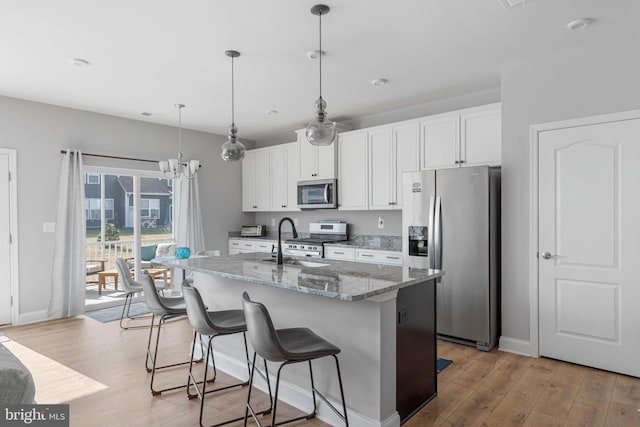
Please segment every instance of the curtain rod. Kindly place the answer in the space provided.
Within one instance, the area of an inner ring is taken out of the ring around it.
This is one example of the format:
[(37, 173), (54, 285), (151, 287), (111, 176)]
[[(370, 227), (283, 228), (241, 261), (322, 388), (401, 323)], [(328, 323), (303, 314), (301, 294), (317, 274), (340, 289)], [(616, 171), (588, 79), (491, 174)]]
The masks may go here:
[[(82, 152), (83, 157), (84, 156), (88, 156), (104, 158), (116, 159), (123, 160), (137, 161), (144, 162), (157, 163), (159, 162), (155, 160), (143, 159), (126, 157), (106, 155), (94, 154)], [(68, 150), (60, 150), (61, 154), (66, 154)]]

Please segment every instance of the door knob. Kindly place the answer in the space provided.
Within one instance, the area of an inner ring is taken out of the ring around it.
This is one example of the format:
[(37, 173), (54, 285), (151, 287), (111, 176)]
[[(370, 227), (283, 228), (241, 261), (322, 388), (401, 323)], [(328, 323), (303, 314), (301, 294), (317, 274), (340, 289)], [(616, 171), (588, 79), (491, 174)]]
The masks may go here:
[(552, 258), (556, 256), (548, 252), (543, 252), (541, 255), (543, 259), (547, 259), (547, 260)]

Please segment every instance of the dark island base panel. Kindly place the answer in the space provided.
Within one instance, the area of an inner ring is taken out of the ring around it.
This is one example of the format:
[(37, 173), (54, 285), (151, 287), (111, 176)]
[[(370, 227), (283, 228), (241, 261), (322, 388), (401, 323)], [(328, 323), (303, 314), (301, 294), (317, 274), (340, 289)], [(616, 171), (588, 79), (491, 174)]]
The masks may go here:
[(437, 394), (437, 379), (436, 366), (437, 360), (435, 286), (434, 279), (418, 285), (399, 289), (397, 299), (397, 336), (396, 409), (403, 424), (407, 421)]

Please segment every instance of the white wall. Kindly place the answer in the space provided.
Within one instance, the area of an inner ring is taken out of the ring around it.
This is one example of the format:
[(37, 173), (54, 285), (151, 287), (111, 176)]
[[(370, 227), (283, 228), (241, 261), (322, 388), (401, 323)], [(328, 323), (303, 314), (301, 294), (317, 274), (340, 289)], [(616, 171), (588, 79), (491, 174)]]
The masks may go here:
[(530, 195), (529, 186), (530, 164), (530, 126), (535, 124), (623, 111), (640, 108), (640, 57), (637, 53), (637, 41), (628, 40), (571, 51), (512, 65), (503, 70), (501, 95), (503, 120), (502, 183), (502, 337), (529, 342), (529, 315), (530, 309), (529, 286), (529, 247)]
[[(177, 132), (176, 128), (4, 97), (0, 97), (0, 147), (17, 149), (18, 221), (20, 296), (19, 317), (33, 321), (47, 309), (49, 294), (54, 234), (42, 233), (42, 222), (55, 222), (61, 150), (68, 147), (82, 150), (87, 153), (104, 154), (157, 160), (175, 156), (177, 149)], [(200, 173), (200, 185), (206, 244), (208, 249), (223, 249), (227, 247), (227, 231), (239, 229), (242, 224), (253, 222), (253, 214), (238, 214), (241, 210), (241, 167), (239, 163), (225, 163), (220, 157), (221, 144), (226, 140), (223, 136), (183, 130), (183, 150), (186, 158), (199, 158), (204, 165)], [(131, 161), (111, 162), (111, 166), (132, 167)], [(87, 158), (87, 162), (95, 163), (95, 159)]]

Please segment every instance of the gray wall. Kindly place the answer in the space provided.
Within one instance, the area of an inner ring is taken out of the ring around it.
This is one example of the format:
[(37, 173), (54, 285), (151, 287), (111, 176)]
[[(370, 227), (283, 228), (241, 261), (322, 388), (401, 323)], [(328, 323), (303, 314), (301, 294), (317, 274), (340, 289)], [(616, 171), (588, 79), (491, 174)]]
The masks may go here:
[(637, 41), (628, 40), (571, 51), (512, 65), (504, 69), (502, 75), (502, 107), (503, 121), (502, 179), (502, 336), (529, 342), (529, 314), (530, 310), (529, 283), (530, 270), (529, 261), (530, 191), (529, 187), (530, 165), (530, 126), (535, 124), (629, 110), (640, 109), (640, 57), (637, 53)]
[[(54, 235), (41, 232), (43, 222), (55, 222), (61, 154), (60, 150), (69, 147), (83, 150), (88, 153), (105, 154), (158, 160), (175, 156), (177, 149), (177, 131), (174, 127), (158, 125), (5, 97), (0, 97), (0, 147), (17, 149), (18, 222), (20, 311), (21, 317), (47, 309), (49, 294)], [(241, 213), (241, 167), (239, 163), (224, 163), (220, 157), (220, 147), (226, 137), (186, 130), (183, 133), (183, 150), (186, 158), (199, 158), (204, 165), (200, 173), (200, 187), (207, 249), (223, 249), (227, 247), (227, 230), (239, 229), (241, 224), (253, 222), (253, 215)], [(153, 164), (139, 164), (123, 161), (110, 161), (110, 166), (131, 167), (143, 165), (147, 168)], [(87, 163), (96, 163), (95, 159), (87, 158)]]

